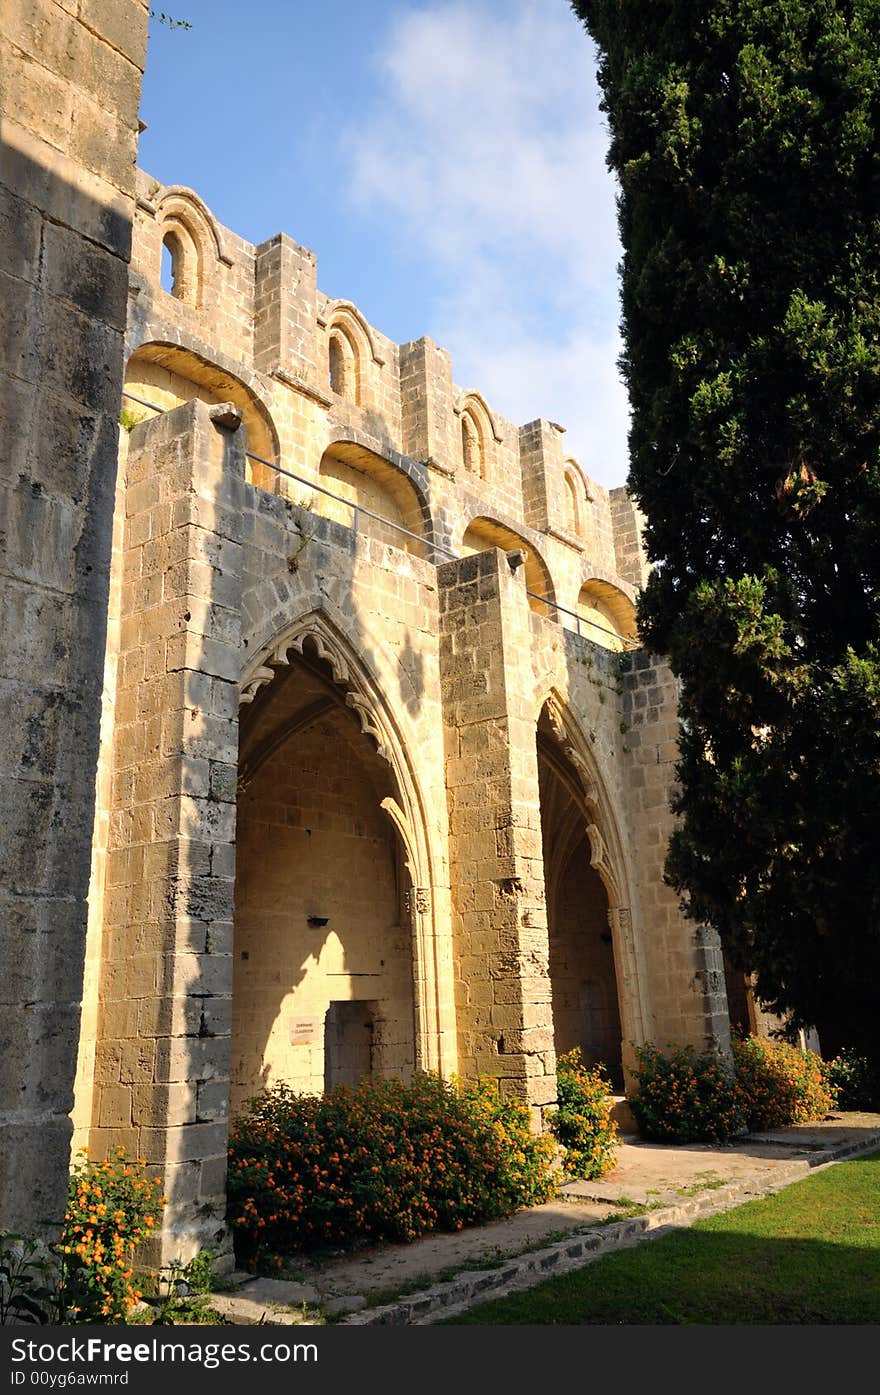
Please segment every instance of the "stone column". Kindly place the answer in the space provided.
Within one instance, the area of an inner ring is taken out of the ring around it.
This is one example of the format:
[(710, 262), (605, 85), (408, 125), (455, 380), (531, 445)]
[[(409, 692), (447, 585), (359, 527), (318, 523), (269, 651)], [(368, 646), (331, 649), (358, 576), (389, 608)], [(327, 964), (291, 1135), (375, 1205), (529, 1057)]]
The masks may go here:
[(519, 431), (519, 441), (525, 522), (535, 529), (568, 532), (564, 492), (563, 443), (563, 428), (539, 418), (521, 427)]
[(286, 234), (279, 234), (257, 246), (255, 256), (255, 278), (254, 367), (267, 374), (279, 368), (311, 380), (316, 368), (316, 298), (317, 274), (314, 254), (298, 245)]
[(523, 569), (513, 572), (505, 552), (495, 549), (438, 567), (440, 603), (440, 659), (450, 836), (450, 862), (459, 1023), (459, 1068), (464, 1076), (489, 1075), (499, 1080), (501, 1090), (529, 1103), (537, 1127), (542, 1108), (556, 1100), (556, 1085), (534, 713), (531, 698), (530, 624)]
[(240, 522), (244, 473), (244, 434), (237, 409), (195, 401), (136, 427), (130, 437), (123, 564), (121, 629), (94, 1100), (92, 1148), (102, 1154), (121, 1143), (163, 1175), (168, 1204), (162, 1233), (148, 1258), (156, 1264), (206, 1248), (223, 1253), (230, 1033), (241, 584)]
[(451, 360), (447, 351), (438, 347), (430, 338), (424, 337), (400, 346), (400, 379), (402, 422), (402, 446), (404, 453), (417, 460), (432, 464), (444, 473), (454, 472), (461, 459), (461, 443), (457, 436), (459, 419), (453, 413), (453, 389)]
[(82, 992), (87, 900), (108, 590), (139, 101), (147, 35), (146, 0), (57, 4), (46, 0), (5, 0), (0, 7), (0, 260), (0, 587), (3, 621), (0, 627), (0, 824), (3, 836), (0, 915), (0, 1228), (30, 1233), (63, 1215), (67, 1197), (73, 1089)]

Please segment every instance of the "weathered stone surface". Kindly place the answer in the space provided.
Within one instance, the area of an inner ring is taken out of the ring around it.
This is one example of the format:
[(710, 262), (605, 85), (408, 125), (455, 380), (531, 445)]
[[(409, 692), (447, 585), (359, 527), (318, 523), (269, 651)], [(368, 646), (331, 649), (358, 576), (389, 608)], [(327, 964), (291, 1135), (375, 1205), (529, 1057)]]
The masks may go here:
[[(197, 195), (132, 169), (146, 5), (139, 0), (82, 0), (78, 6), (10, 1), (1, 14), (8, 135), (0, 155), (0, 430), (9, 446), (3, 469), (5, 625), (0, 633), (0, 818), (7, 834), (0, 1110), (36, 1167), (35, 1196), (62, 1195), (75, 1055), (75, 1141), (141, 1150), (165, 1177), (170, 1203), (150, 1256), (157, 1262), (207, 1246), (229, 1259), (223, 1216), (226, 1119), (267, 1083), (315, 1091), (371, 1073), (408, 1076), (417, 1068), (487, 1075), (541, 1127), (555, 1100), (555, 1055), (577, 1044), (624, 1082), (635, 1042), (726, 1042), (723, 964), (715, 940), (686, 928), (662, 875), (677, 732), (674, 682), (665, 664), (632, 648), (634, 592), (646, 575), (639, 516), (624, 491), (605, 491), (565, 455), (562, 428), (544, 419), (518, 426), (454, 383), (450, 356), (427, 338), (398, 346), (365, 321), (355, 306), (319, 292), (315, 256), (281, 233), (256, 247), (219, 225)], [(32, 1216), (10, 1171), (0, 1222)], [(124, 335), (128, 397), (116, 461)], [(163, 248), (172, 258), (173, 292), (161, 286)]]
[[(83, 984), (88, 881), (108, 594), (129, 249), (133, 208), (132, 165), (141, 73), (129, 63), (118, 70), (114, 46), (119, 14), (65, 15), (47, 0), (11, 1), (0, 17), (2, 40), (0, 191), (0, 385), (0, 508), (3, 518), (3, 641), (0, 647), (0, 691), (7, 742), (0, 764), (0, 822), (4, 835), (5, 906), (0, 1004), (4, 1045), (0, 1053), (0, 1228), (29, 1232), (63, 1213), (67, 1189), (71, 1107)], [(106, 106), (96, 107), (80, 82), (85, 70), (118, 73)], [(127, 43), (143, 51), (148, 20), (144, 3), (127, 0)]]

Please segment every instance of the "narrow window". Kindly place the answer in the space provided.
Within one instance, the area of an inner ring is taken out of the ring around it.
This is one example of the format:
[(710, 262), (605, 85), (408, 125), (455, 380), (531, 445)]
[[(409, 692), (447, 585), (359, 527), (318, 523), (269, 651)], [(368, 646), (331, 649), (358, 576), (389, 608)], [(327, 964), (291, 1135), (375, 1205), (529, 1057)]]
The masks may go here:
[(330, 336), (329, 345), (329, 378), (331, 391), (353, 402), (357, 402), (357, 381), (354, 351), (347, 337), (337, 331)]
[(577, 484), (571, 472), (566, 472), (565, 476), (568, 529), (573, 536), (581, 536), (581, 520)]
[(198, 304), (200, 291), (200, 274), (198, 253), (195, 244), (187, 230), (179, 226), (167, 231), (163, 237), (160, 274), (160, 283), (163, 289), (175, 298), (194, 305)]
[(170, 294), (175, 294), (175, 282), (176, 278), (174, 249), (172, 245), (173, 241), (172, 235), (168, 234), (163, 240), (161, 264), (161, 285), (163, 290)]
[(345, 377), (345, 361), (341, 343), (336, 335), (330, 337), (329, 352), (329, 378), (331, 390), (344, 396)]
[(463, 413), (461, 420), (462, 444), (462, 453), (464, 468), (482, 478), (483, 468), (481, 440), (477, 426), (469, 413)]

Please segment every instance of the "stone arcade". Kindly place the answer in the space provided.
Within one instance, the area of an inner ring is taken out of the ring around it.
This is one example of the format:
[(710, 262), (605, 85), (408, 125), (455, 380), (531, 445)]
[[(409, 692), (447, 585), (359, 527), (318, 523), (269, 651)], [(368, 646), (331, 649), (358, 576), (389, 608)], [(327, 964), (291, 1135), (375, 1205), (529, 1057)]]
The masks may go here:
[[(4, 668), (12, 739), (4, 755), (8, 867), (2, 1120), (8, 1142), (0, 1183), (0, 1223), (26, 1228), (57, 1207), (72, 1142), (101, 1151), (121, 1143), (163, 1171), (169, 1203), (154, 1260), (223, 1247), (227, 1115), (266, 1083), (316, 1090), (372, 1072), (488, 1074), (531, 1107), (536, 1128), (555, 1099), (555, 1055), (577, 1044), (622, 1087), (640, 1041), (727, 1045), (729, 1028), (723, 966), (715, 937), (685, 922), (662, 879), (677, 731), (675, 683), (667, 666), (637, 647), (633, 601), (646, 573), (637, 513), (623, 488), (608, 492), (566, 455), (563, 428), (545, 420), (514, 426), (476, 391), (457, 388), (448, 354), (427, 338), (398, 346), (366, 322), (354, 305), (318, 291), (315, 257), (282, 233), (255, 247), (218, 223), (194, 191), (127, 174), (143, 51), (125, 55), (106, 6), (94, 4), (91, 28), (47, 0), (34, 8), (68, 20), (119, 74), (123, 155), (99, 170), (33, 121), (4, 185), (27, 230), (4, 261), (7, 303), (31, 295), (20, 342), (3, 345), (18, 417), (11, 499), (13, 655)], [(105, 377), (89, 383), (73, 367), (51, 378), (52, 355), (28, 319), (53, 311), (52, 332), (107, 345)], [(65, 263), (39, 262), (37, 238), (55, 239), (70, 221)], [(100, 472), (85, 492), (48, 464), (64, 459)], [(127, 320), (123, 307), (127, 219), (133, 227)], [(114, 506), (113, 419), (124, 408)], [(63, 195), (32, 173), (55, 161)], [(92, 582), (76, 539), (95, 538)], [(69, 193), (91, 183), (97, 214)], [(64, 804), (76, 812), (63, 839), (58, 830)], [(32, 543), (45, 538), (58, 579)], [(33, 35), (23, 26), (12, 38), (24, 53)]]
[(227, 1111), (276, 1080), (311, 1091), (375, 1071), (407, 1075), (417, 1068), (491, 1075), (533, 1108), (536, 1124), (555, 1097), (555, 1054), (579, 1044), (588, 1060), (606, 1062), (621, 1089), (635, 1042), (724, 1040), (727, 1022), (718, 951), (683, 921), (661, 877), (676, 734), (675, 686), (666, 667), (635, 647), (633, 599), (644, 574), (637, 515), (624, 490), (605, 491), (565, 455), (563, 430), (547, 420), (516, 428), (478, 394), (455, 387), (449, 356), (428, 339), (398, 346), (366, 323), (354, 305), (319, 293), (314, 256), (282, 234), (255, 248), (219, 225), (196, 193), (139, 175), (130, 282), (124, 431), (118, 480), (84, 1002), (74, 1118), (78, 1137), (101, 1151), (120, 1142), (165, 1168), (167, 1253), (216, 1241), (222, 1214)]

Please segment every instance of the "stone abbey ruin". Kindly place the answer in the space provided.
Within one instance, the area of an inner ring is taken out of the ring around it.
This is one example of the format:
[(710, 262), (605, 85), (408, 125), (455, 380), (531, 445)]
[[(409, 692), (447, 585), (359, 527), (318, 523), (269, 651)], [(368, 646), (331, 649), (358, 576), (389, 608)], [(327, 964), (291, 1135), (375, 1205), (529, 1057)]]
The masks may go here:
[[(133, 171), (147, 12), (141, 3), (42, 3), (3, 9), (9, 77), (28, 64), (31, 98), (5, 113), (2, 175), (4, 591), (3, 883), (0, 1224), (26, 1230), (59, 1210), (72, 1148), (123, 1145), (163, 1171), (169, 1201), (155, 1259), (222, 1247), (227, 1118), (266, 1083), (316, 1091), (375, 1072), (487, 1074), (531, 1106), (536, 1128), (555, 1099), (555, 1055), (577, 1045), (622, 1088), (637, 1043), (726, 1044), (730, 1027), (724, 968), (715, 935), (686, 922), (662, 876), (677, 739), (676, 685), (666, 664), (637, 646), (633, 601), (646, 572), (637, 512), (623, 489), (605, 490), (567, 456), (562, 428), (542, 419), (518, 427), (454, 381), (449, 355), (427, 338), (399, 346), (317, 285), (315, 257), (282, 233), (255, 247), (218, 223), (196, 193)], [(54, 122), (51, 92), (77, 119)], [(731, 1010), (753, 1013), (740, 984)]]

